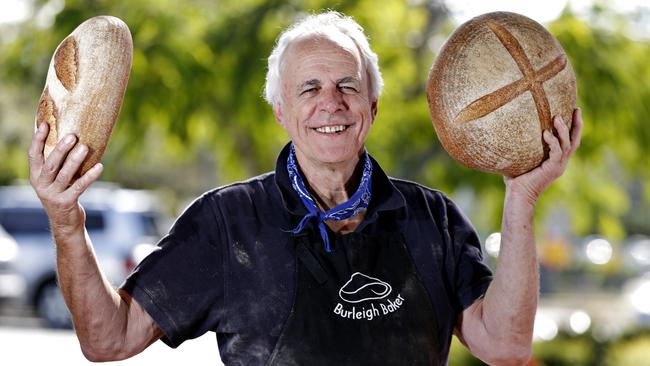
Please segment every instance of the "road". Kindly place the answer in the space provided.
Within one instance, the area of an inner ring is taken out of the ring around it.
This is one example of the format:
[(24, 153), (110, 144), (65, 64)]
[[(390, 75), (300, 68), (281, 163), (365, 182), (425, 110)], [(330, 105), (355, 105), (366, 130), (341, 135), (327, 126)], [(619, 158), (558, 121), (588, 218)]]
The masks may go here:
[[(1, 316), (0, 321), (0, 365), (7, 366), (38, 365), (61, 365), (74, 366), (95, 364), (86, 360), (82, 354), (74, 332), (70, 330), (57, 330), (45, 329), (38, 326), (38, 321), (34, 319), (9, 317)], [(159, 340), (140, 354), (135, 356), (128, 360), (106, 363), (106, 365), (154, 365), (158, 366), (173, 365), (197, 365), (223, 366), (218, 354), (218, 349), (214, 333), (209, 333), (201, 337), (184, 343), (176, 349), (171, 349)]]
[[(14, 309), (9, 311), (0, 307), (0, 366), (43, 365), (64, 365), (73, 366), (94, 364), (85, 359), (81, 352), (74, 332), (70, 330), (55, 330), (43, 328), (38, 319), (23, 311)], [(562, 318), (555, 319), (557, 326), (566, 328), (569, 315), (576, 310), (583, 310), (590, 314), (595, 335), (599, 334), (606, 339), (618, 337), (628, 327), (634, 324), (635, 319), (631, 314), (627, 304), (620, 297), (609, 294), (577, 294), (569, 293), (541, 299), (539, 312), (544, 312), (548, 315), (564, 314), (566, 319)], [(218, 350), (215, 333), (209, 333), (199, 338), (185, 342), (178, 349), (170, 349), (159, 340), (142, 353), (128, 360), (106, 363), (110, 365), (152, 365), (159, 366), (188, 364), (195, 366), (223, 366), (218, 354)]]

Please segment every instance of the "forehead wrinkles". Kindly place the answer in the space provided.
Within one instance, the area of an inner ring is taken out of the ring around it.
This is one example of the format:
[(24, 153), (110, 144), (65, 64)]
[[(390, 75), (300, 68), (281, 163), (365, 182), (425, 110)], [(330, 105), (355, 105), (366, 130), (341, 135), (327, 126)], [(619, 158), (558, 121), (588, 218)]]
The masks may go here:
[(360, 76), (360, 72), (357, 61), (350, 57), (340, 57), (344, 54), (340, 52), (333, 53), (327, 52), (316, 53), (306, 54), (298, 58), (299, 62), (296, 62), (291, 69), (291, 72), (295, 72), (296, 76), (301, 75), (301, 72), (307, 71), (307, 72), (316, 70), (318, 71), (333, 72), (337, 75), (336, 78), (343, 76)]
[[(286, 54), (282, 61), (281, 68), (282, 79), (286, 79), (285, 75), (294, 75), (296, 71), (303, 70), (312, 66), (322, 67), (322, 70), (339, 70), (344, 73), (353, 73), (353, 75), (343, 75), (350, 76), (362, 77), (363, 69), (365, 69), (362, 64), (360, 54), (354, 42), (346, 36), (342, 35), (337, 41), (326, 38), (310, 38), (298, 41), (290, 46), (286, 51)], [(289, 69), (290, 74), (284, 72)]]

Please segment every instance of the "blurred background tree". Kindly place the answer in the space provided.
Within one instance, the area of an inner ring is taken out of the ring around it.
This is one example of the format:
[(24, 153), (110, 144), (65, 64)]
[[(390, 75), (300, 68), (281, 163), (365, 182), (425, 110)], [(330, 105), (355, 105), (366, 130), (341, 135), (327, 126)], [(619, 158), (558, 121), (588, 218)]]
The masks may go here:
[[(23, 23), (0, 26), (0, 184), (28, 178), (26, 152), (33, 130), (33, 116), (52, 54), (58, 43), (86, 18), (102, 14), (118, 16), (130, 26), (134, 42), (134, 61), (125, 101), (104, 160), (106, 168), (102, 178), (129, 187), (166, 189), (182, 200), (208, 189), (273, 169), (275, 157), (287, 139), (261, 96), (266, 68), (266, 59), (280, 30), (310, 10), (332, 8), (353, 16), (363, 25), (379, 58), (386, 85), (379, 104), (379, 113), (369, 137), (368, 148), (390, 175), (411, 179), (454, 195), (483, 234), (499, 228), (503, 189), (502, 177), (468, 170), (451, 159), (438, 142), (430, 122), (424, 89), (430, 67), (440, 46), (456, 26), (442, 1), (364, 0), (342, 1), (243, 0), (218, 2), (203, 0), (177, 1), (163, 0), (120, 1), (96, 0), (34, 0), (34, 16)], [(561, 211), (570, 216), (571, 235), (601, 234), (618, 241), (632, 233), (650, 233), (650, 130), (647, 126), (650, 108), (650, 42), (630, 38), (624, 22), (601, 4), (592, 8), (590, 22), (575, 16), (569, 8), (548, 27), (564, 46), (578, 78), (579, 104), (584, 111), (585, 127), (582, 146), (563, 177), (545, 194), (539, 204), (538, 222), (544, 220), (551, 213)]]

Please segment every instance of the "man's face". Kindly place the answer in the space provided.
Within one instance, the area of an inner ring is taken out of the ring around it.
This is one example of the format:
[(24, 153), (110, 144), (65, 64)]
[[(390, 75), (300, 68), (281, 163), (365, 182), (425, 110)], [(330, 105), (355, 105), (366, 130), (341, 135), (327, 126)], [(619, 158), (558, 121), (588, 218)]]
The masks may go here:
[(353, 41), (347, 37), (341, 37), (340, 45), (324, 38), (302, 40), (288, 48), (281, 69), (282, 91), (282, 104), (274, 109), (276, 117), (294, 143), (299, 160), (308, 159), (314, 164), (352, 162), (356, 162), (362, 149), (370, 127), (376, 113), (376, 100), (370, 100), (368, 77), (357, 48)]

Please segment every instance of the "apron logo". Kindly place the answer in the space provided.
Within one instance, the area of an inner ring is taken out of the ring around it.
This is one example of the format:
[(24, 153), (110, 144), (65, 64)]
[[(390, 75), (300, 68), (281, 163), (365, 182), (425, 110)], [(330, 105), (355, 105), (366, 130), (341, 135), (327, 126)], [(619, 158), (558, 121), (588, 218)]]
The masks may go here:
[(378, 279), (366, 275), (356, 271), (347, 282), (343, 285), (339, 291), (339, 295), (342, 300), (351, 303), (358, 303), (369, 300), (382, 299), (389, 295), (393, 288), (387, 283)]
[(333, 311), (335, 314), (345, 318), (356, 320), (371, 320), (376, 317), (389, 314), (398, 310), (404, 302), (404, 300), (399, 293), (394, 300), (386, 299), (392, 292), (392, 286), (386, 282), (359, 272), (355, 272), (347, 282), (343, 285), (339, 291), (339, 297), (345, 302), (355, 304), (375, 300), (375, 301), (358, 308), (354, 306), (346, 308), (341, 302), (337, 303)]

